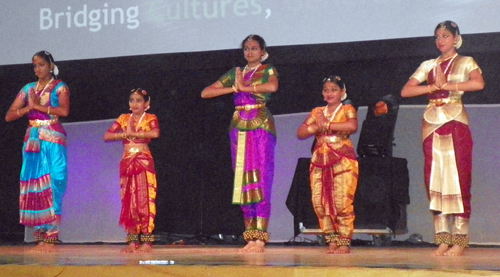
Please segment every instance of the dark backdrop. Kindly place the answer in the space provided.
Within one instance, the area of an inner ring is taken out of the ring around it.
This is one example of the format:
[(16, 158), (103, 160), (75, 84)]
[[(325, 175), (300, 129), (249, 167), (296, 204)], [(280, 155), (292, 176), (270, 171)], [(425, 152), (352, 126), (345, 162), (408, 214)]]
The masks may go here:
[[(231, 205), (232, 173), (229, 148), (228, 126), (233, 110), (231, 95), (211, 99), (200, 99), (201, 90), (215, 81), (231, 67), (245, 65), (240, 49), (190, 53), (164, 54), (57, 62), (57, 49), (46, 49), (53, 53), (60, 70), (60, 78), (69, 85), (71, 92), (71, 113), (62, 121), (71, 122), (115, 118), (128, 111), (128, 95), (131, 89), (139, 87), (146, 89), (152, 97), (152, 112), (159, 117), (162, 136), (151, 144), (158, 172), (158, 211), (156, 231), (186, 234), (238, 234), (244, 229), (242, 215), (238, 206)], [(373, 105), (381, 96), (391, 93), (399, 96), (401, 88), (421, 62), (439, 56), (432, 37), (402, 39), (329, 44), (269, 47), (270, 58), (269, 62), (275, 65), (280, 75), (280, 87), (268, 106), (275, 115), (310, 111), (314, 107), (323, 105), (320, 94), (322, 78), (334, 73), (343, 77), (347, 85), (348, 97), (358, 106)], [(21, 166), (21, 145), (27, 122), (25, 118), (11, 123), (1, 120), (0, 175), (1, 196), (0, 213), (0, 238), (16, 235), (21, 239), (24, 228), (18, 224), (19, 173)], [(467, 94), (463, 100), (470, 104), (500, 104), (500, 82), (496, 75), (500, 70), (500, 32), (486, 34), (464, 35), (464, 43), (460, 54), (473, 56), (482, 68), (487, 84), (483, 91)], [(26, 53), (26, 64), (0, 66), (0, 90), (3, 96), (0, 107), (0, 111), (7, 111), (16, 94), (24, 84), (36, 80), (30, 62), (32, 53)], [(401, 105), (427, 103), (424, 97), (401, 100)]]

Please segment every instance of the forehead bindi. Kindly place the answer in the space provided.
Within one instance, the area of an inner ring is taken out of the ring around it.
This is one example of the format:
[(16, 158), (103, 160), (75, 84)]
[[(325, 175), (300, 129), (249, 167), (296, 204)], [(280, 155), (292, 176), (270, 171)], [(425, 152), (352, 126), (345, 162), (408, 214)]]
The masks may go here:
[(443, 35), (453, 36), (453, 34), (447, 29), (438, 29), (436, 32), (436, 36), (445, 36)]
[(325, 83), (323, 87), (324, 89), (339, 90), (340, 90), (340, 87), (336, 84), (332, 82), (325, 82)]
[(246, 47), (244, 48), (256, 48), (254, 47), (260, 48), (260, 47), (259, 43), (255, 40), (251, 40), (246, 42), (245, 42), (244, 46)]
[(47, 63), (47, 61), (46, 61), (42, 58), (38, 56), (36, 56), (33, 58), (33, 62), (34, 64), (38, 64), (42, 65)]
[(144, 98), (141, 96), (135, 93), (131, 95), (129, 99), (132, 100), (137, 101), (135, 102), (144, 101)]

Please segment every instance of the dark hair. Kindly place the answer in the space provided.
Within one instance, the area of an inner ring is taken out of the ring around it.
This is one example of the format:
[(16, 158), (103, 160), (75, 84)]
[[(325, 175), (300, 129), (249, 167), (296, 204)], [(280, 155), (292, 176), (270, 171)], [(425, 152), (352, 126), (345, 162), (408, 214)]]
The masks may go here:
[(261, 36), (253, 34), (251, 34), (244, 39), (241, 44), (241, 48), (244, 49), (244, 46), (247, 41), (249, 41), (254, 40), (258, 42), (262, 50), (266, 50), (266, 45), (265, 41)]
[(450, 31), (454, 36), (460, 35), (459, 27), (458, 26), (455, 22), (448, 20), (438, 24), (435, 29), (434, 33), (436, 33), (437, 30), (442, 29), (446, 29)]
[(344, 81), (337, 75), (333, 74), (323, 79), (323, 86), (324, 84), (324, 83), (329, 82), (335, 83), (337, 85), (343, 90), (347, 89), (346, 88)]
[(38, 52), (33, 55), (32, 60), (33, 61), (35, 57), (39, 57), (43, 59), (50, 64), (51, 71), (51, 75), (55, 78), (56, 76), (52, 70), (54, 69), (55, 64), (54, 59), (51, 53), (50, 53), (47, 51), (43, 50)]
[(134, 93), (142, 96), (146, 103), (147, 102), (150, 100), (150, 96), (148, 95), (147, 91), (140, 88), (135, 88), (137, 89), (132, 89), (130, 95), (134, 94)]

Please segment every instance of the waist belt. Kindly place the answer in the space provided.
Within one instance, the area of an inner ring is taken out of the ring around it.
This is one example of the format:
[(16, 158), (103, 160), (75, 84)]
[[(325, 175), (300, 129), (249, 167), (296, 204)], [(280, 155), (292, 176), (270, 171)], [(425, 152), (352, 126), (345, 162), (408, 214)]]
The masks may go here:
[(317, 138), (317, 142), (320, 143), (335, 143), (340, 142), (349, 138), (349, 136), (343, 135), (337, 135), (333, 136), (322, 136)]
[(249, 105), (235, 106), (235, 109), (239, 111), (244, 110), (248, 111), (254, 109), (260, 109), (266, 107), (266, 104), (264, 103), (260, 103), (262, 104), (253, 104)]
[(461, 99), (449, 98), (441, 98), (437, 99), (431, 99), (430, 98), (429, 103), (435, 105), (440, 105), (452, 103), (462, 103)]
[(54, 118), (56, 119), (46, 120), (38, 120), (40, 119), (33, 120), (29, 120), (29, 126), (34, 127), (40, 127), (53, 124), (58, 122), (58, 118)]

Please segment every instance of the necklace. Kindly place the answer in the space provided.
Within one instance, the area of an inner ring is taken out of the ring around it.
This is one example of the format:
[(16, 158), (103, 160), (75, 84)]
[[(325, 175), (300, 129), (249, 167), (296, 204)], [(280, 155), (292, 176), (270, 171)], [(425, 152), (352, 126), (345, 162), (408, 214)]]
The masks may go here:
[(255, 70), (262, 64), (260, 63), (255, 66), (250, 68), (248, 68), (248, 64), (245, 66), (244, 71), (248, 70), (246, 69), (251, 70)]
[(323, 113), (326, 119), (327, 117), (328, 121), (328, 122), (332, 122), (332, 121), (338, 111), (339, 111), (340, 107), (344, 104), (340, 103), (339, 103), (332, 115), (329, 118), (328, 115), (327, 109), (328, 111), (328, 105), (325, 106)]
[(256, 71), (261, 65), (261, 63), (260, 63), (254, 67), (249, 68), (248, 68), (248, 64), (245, 67), (243, 71), (246, 72), (247, 69), (247, 67), (249, 71), (252, 70), (253, 70), (250, 76), (249, 77), (249, 81), (251, 82), (253, 76)]
[[(144, 117), (146, 113), (145, 110), (139, 119), (137, 123), (136, 125), (135, 123), (134, 129), (136, 133), (138, 132), (140, 124)], [(133, 114), (131, 114), (131, 118), (129, 119), (132, 119), (128, 122), (130, 122), (129, 125), (132, 125), (133, 118)], [(126, 139), (131, 142), (133, 145), (134, 143), (134, 141), (132, 139), (128, 138)], [(133, 126), (129, 126), (130, 128)]]
[(143, 113), (139, 119), (139, 120), (135, 126), (135, 132), (138, 132), (138, 129), (140, 124), (144, 117), (146, 113), (147, 112), (143, 112)]
[[(45, 91), (45, 90), (54, 79), (53, 77), (45, 86), (41, 92)], [(38, 88), (40, 84), (40, 80), (39, 80), (36, 85), (35, 87), (35, 91), (38, 91)]]
[[(450, 58), (448, 58), (442, 61), (441, 63), (446, 61), (449, 60), (450, 60), (445, 69), (443, 72), (443, 73), (445, 76), (447, 72), (453, 62), (453, 61), (458, 55), (458, 53), (456, 53)], [(436, 67), (441, 65), (440, 64), (439, 62), (436, 66), (435, 68), (434, 66), (433, 73), (435, 77), (436, 75)], [(439, 61), (439, 58), (438, 59)]]

